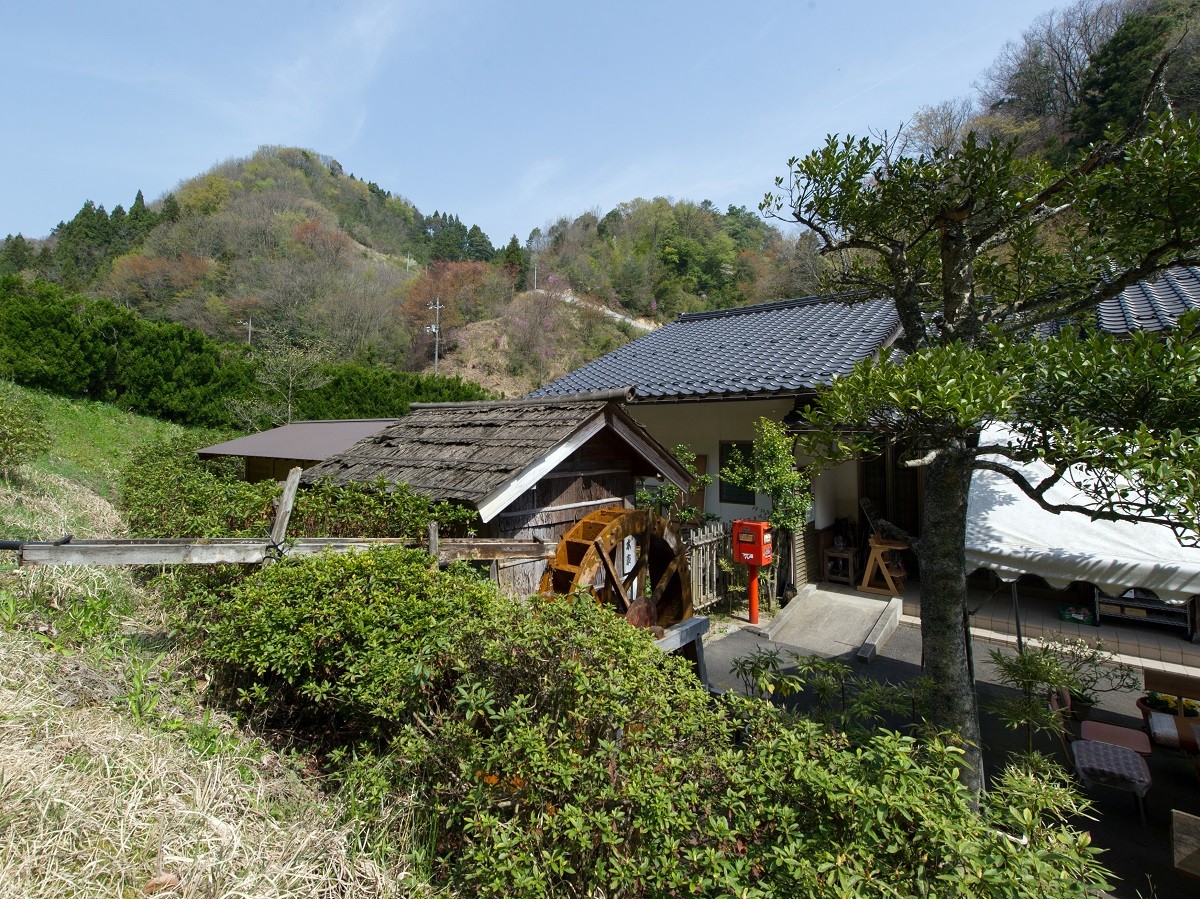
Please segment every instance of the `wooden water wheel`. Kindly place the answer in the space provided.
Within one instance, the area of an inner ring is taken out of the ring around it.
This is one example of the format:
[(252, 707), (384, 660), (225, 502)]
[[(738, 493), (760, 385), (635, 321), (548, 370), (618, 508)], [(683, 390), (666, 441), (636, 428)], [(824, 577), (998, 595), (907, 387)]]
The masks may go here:
[(576, 524), (559, 542), (554, 560), (547, 568), (541, 582), (541, 592), (545, 594), (591, 590), (599, 600), (611, 606), (634, 626), (664, 629), (692, 616), (692, 600), (686, 550), (676, 530), (662, 517), (650, 511), (610, 507), (592, 512)]

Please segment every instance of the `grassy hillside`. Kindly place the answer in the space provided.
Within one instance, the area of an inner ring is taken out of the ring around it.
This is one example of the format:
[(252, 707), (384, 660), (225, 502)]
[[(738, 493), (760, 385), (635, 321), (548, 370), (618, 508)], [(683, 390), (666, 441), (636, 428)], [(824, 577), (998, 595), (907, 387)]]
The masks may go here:
[(75, 401), (15, 386), (10, 388), (41, 413), (50, 439), (47, 450), (6, 482), (0, 479), (0, 539), (54, 539), (67, 532), (82, 537), (119, 536), (124, 527), (115, 510), (119, 472), (133, 447), (156, 436), (181, 432), (181, 427), (123, 411), (111, 405), (80, 400)]
[[(406, 808), (374, 820), (388, 832), (368, 834), (336, 799), (323, 793), (312, 762), (266, 741), (206, 702), (207, 679), (172, 642), (164, 609), (142, 582), (126, 568), (13, 568), (11, 553), (0, 553), (0, 808), (0, 899), (159, 895), (181, 897), (365, 897), (414, 895), (418, 891), (406, 869)], [(86, 536), (117, 535), (125, 528), (114, 508), (118, 471), (138, 443), (178, 428), (97, 403), (76, 402), (25, 392), (45, 415), (52, 442), (47, 452), (0, 485), (0, 538), (47, 537), (67, 531)]]
[(116, 499), (118, 473), (132, 448), (146, 440), (183, 431), (181, 427), (152, 418), (123, 411), (111, 405), (81, 400), (71, 400), (31, 390), (21, 391), (44, 412), (51, 440), (50, 450), (33, 464), (36, 471), (59, 476), (89, 489), (110, 502)]

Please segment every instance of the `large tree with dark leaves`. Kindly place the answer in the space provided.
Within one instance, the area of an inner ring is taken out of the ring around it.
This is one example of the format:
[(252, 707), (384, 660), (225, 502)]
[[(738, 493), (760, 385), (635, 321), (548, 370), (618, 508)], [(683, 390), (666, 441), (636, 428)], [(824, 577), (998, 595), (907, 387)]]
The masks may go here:
[[(1111, 371), (1103, 383), (1129, 390), (1191, 361), (1190, 398), (1196, 399), (1195, 330), (1167, 342), (1145, 342), (1142, 356), (1123, 354), (1101, 337), (1095, 345), (1065, 337), (1040, 342), (1030, 338), (1036, 325), (1068, 319), (1173, 265), (1200, 263), (1200, 124), (1162, 119), (1141, 122), (1141, 132), (1097, 144), (1063, 171), (1018, 154), (1013, 145), (967, 138), (960, 148), (914, 159), (896, 155), (891, 145), (867, 139), (829, 139), (824, 147), (790, 163), (790, 172), (764, 200), (764, 212), (805, 225), (821, 240), (823, 252), (840, 260), (835, 286), (892, 298), (905, 332), (899, 344), (905, 355), (864, 365), (820, 395), (820, 408), (810, 413), (809, 450), (827, 460), (842, 459), (895, 439), (908, 449), (907, 464), (924, 468), (925, 504), (916, 551), (920, 564), (924, 663), (936, 686), (934, 708), (938, 722), (961, 734), (968, 754), (964, 777), (979, 788), (978, 712), (969, 672), (965, 558), (967, 498), (973, 470), (992, 464), (1020, 480), (1019, 468), (995, 461), (1043, 458), (1062, 479), (1072, 477), (1074, 463), (1103, 460), (1138, 483), (1124, 503), (1108, 489), (1121, 486), (1093, 478), (1091, 491), (1104, 502), (1100, 514), (1168, 518), (1188, 506), (1186, 501), (1168, 510), (1156, 495), (1179, 487), (1178, 474), (1196, 459), (1197, 421), (1166, 412), (1163, 403), (1098, 392), (1097, 370)], [(1019, 434), (1013, 443), (981, 447), (980, 434), (993, 421), (1017, 422)], [(1025, 483), (1031, 496), (1044, 498), (1045, 485)]]

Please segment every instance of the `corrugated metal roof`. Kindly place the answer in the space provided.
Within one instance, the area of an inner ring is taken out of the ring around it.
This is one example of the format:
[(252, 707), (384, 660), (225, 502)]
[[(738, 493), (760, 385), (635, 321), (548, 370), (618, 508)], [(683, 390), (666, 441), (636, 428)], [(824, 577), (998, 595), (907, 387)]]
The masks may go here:
[(637, 399), (791, 395), (829, 383), (835, 375), (846, 374), (856, 362), (873, 354), (898, 331), (898, 319), (890, 301), (823, 296), (687, 315), (584, 366), (531, 393), (530, 397), (570, 396), (605, 389), (631, 387)]
[(198, 451), (199, 457), (234, 456), (272, 458), (306, 461), (320, 461), (351, 446), (361, 439), (374, 433), (395, 422), (395, 418), (326, 420), (296, 422), (204, 448)]
[(1168, 270), (1156, 280), (1140, 282), (1128, 288), (1118, 296), (1101, 304), (1097, 310), (1097, 323), (1101, 329), (1110, 333), (1119, 334), (1142, 330), (1159, 331), (1174, 327), (1176, 320), (1187, 311), (1200, 307), (1200, 267), (1179, 267)]
[(575, 401), (549, 399), (540, 402), (525, 400), (468, 403), (414, 404), (409, 415), (304, 472), (304, 484), (327, 478), (339, 484), (379, 480), (406, 484), (421, 494), (437, 500), (455, 500), (477, 505), (552, 457), (555, 451), (616, 422), (637, 445), (632, 448), (652, 469), (671, 473), (671, 477), (686, 483), (688, 477), (676, 460), (613, 401), (595, 398)]

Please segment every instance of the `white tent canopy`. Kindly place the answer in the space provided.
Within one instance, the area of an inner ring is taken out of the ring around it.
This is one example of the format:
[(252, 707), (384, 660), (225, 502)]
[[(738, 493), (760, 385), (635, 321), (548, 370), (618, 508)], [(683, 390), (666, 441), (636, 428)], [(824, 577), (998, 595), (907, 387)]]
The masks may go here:
[[(1151, 590), (1163, 601), (1181, 604), (1200, 591), (1200, 548), (1181, 546), (1172, 530), (1156, 524), (1091, 520), (1086, 514), (1070, 512), (1050, 513), (1024, 494), (1008, 477), (996, 472), (981, 470), (974, 473), (970, 490), (966, 539), (966, 571), (986, 568), (1008, 583), (1025, 574), (1037, 575), (1059, 590), (1074, 581), (1089, 582), (1114, 597), (1133, 587)], [(1060, 482), (1047, 492), (1049, 503), (1087, 506), (1087, 499), (1070, 485)], [(1020, 466), (1034, 484), (1051, 471), (1044, 464), (1038, 463)], [(1004, 438), (998, 429), (989, 429), (980, 443), (993, 444)]]

